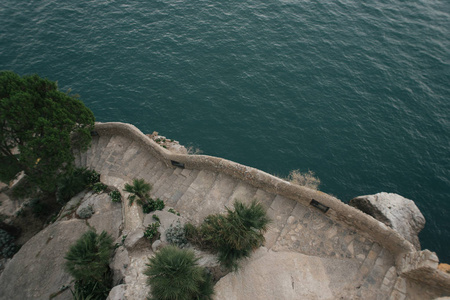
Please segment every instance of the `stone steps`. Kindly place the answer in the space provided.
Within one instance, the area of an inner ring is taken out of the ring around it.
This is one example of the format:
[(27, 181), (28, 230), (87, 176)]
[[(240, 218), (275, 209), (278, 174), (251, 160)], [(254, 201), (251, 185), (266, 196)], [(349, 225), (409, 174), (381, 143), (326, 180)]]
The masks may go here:
[[(94, 168), (101, 174), (125, 183), (132, 183), (133, 178), (141, 178), (152, 185), (151, 197), (163, 199), (168, 207), (173, 207), (191, 222), (198, 224), (208, 215), (226, 211), (225, 207), (232, 209), (234, 201), (239, 200), (249, 204), (254, 198), (263, 205), (272, 221), (266, 234), (266, 248), (275, 251), (284, 251), (297, 252), (314, 256), (351, 260), (355, 266), (356, 278), (364, 278), (354, 285), (361, 298), (374, 299), (388, 296), (392, 291), (395, 281), (391, 277), (396, 273), (389, 268), (394, 264), (380, 246), (344, 225), (332, 220), (323, 213), (315, 208), (257, 188), (224, 174), (203, 170), (193, 170), (177, 168), (167, 165), (147, 151), (137, 143), (120, 136), (101, 136), (93, 138), (92, 147), (86, 152), (75, 155), (77, 165), (83, 165)], [(138, 207), (126, 208), (125, 214), (137, 215)], [(129, 220), (126, 227), (131, 229), (135, 225), (133, 220)], [(374, 286), (378, 290), (374, 294)]]
[[(180, 198), (176, 204), (175, 209), (192, 221), (199, 224), (201, 220), (196, 216), (194, 212), (198, 210), (198, 204), (202, 202), (212, 187), (216, 180), (217, 174), (209, 171), (201, 170), (195, 179), (190, 185), (185, 192)], [(208, 210), (207, 214), (211, 213)]]
[(188, 170), (184, 169), (180, 174), (174, 182), (169, 186), (159, 189), (155, 196), (161, 198), (166, 202), (168, 206), (175, 207), (180, 199), (185, 193), (192, 183), (197, 177), (200, 172), (199, 170)]

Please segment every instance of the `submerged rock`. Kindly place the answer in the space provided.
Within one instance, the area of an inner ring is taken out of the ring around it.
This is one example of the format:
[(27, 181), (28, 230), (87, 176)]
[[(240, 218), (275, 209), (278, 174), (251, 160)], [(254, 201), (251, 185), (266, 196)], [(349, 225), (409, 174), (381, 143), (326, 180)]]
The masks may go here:
[(358, 209), (371, 216), (395, 230), (414, 245), (417, 250), (421, 249), (418, 235), (425, 225), (425, 219), (424, 217), (413, 201), (394, 193), (381, 192), (373, 195), (358, 196), (350, 201), (348, 204)]

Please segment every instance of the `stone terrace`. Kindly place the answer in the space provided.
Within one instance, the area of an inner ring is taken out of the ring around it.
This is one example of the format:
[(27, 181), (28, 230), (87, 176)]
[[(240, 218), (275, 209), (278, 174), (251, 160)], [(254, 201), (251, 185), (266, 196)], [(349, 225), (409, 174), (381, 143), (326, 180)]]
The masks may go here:
[[(76, 155), (76, 165), (94, 169), (110, 182), (116, 182), (119, 188), (125, 183), (131, 183), (134, 178), (142, 178), (153, 186), (150, 196), (164, 200), (167, 206), (173, 207), (190, 221), (198, 224), (209, 214), (225, 211), (225, 207), (231, 207), (234, 200), (248, 201), (256, 199), (263, 204), (272, 220), (271, 228), (266, 234), (266, 249), (277, 252), (296, 252), (325, 259), (334, 259), (346, 262), (351, 271), (340, 276), (350, 276), (346, 282), (345, 293), (342, 299), (405, 299), (406, 293), (405, 281), (397, 276), (393, 255), (363, 234), (345, 225), (332, 220), (319, 210), (252, 186), (222, 173), (216, 173), (205, 170), (194, 170), (168, 166), (139, 144), (126, 136), (116, 135), (93, 136), (92, 147), (86, 152)], [(125, 229), (132, 229), (134, 217), (127, 216), (129, 208), (125, 204)]]

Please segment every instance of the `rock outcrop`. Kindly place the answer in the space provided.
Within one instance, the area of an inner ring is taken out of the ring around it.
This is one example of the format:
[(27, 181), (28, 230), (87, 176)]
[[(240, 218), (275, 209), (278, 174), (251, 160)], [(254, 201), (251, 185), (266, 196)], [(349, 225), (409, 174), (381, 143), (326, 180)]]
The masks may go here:
[(381, 192), (373, 195), (360, 196), (350, 200), (350, 205), (366, 213), (395, 230), (414, 245), (417, 250), (421, 249), (418, 235), (425, 225), (425, 219), (424, 217), (413, 201), (396, 194), (392, 193)]
[[(71, 245), (75, 243), (83, 234), (91, 228), (95, 228), (97, 232), (106, 231), (114, 237), (119, 237), (122, 221), (121, 204), (113, 203), (107, 194), (95, 194), (91, 192), (83, 192), (66, 205), (60, 216), (58, 221), (50, 225), (30, 239), (9, 262), (0, 277), (0, 299), (16, 300), (31, 299), (49, 299), (60, 300), (73, 298), (68, 288), (71, 284), (72, 278), (64, 269), (65, 261), (64, 257)], [(78, 218), (75, 212), (77, 208), (85, 205), (92, 205), (94, 213), (91, 218), (83, 220)]]
[(312, 299), (349, 299), (348, 289), (351, 285), (355, 275), (353, 266), (355, 262), (335, 259), (323, 258), (290, 252), (272, 252), (263, 247), (255, 252), (242, 267), (241, 271), (230, 273), (222, 278), (215, 286), (215, 300), (235, 299), (239, 300), (254, 299), (267, 300), (272, 299), (289, 300)]

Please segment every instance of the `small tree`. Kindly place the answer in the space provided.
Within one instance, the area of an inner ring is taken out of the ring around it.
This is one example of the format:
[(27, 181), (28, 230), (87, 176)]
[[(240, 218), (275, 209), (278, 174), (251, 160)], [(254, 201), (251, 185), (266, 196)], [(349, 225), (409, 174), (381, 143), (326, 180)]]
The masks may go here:
[(75, 280), (75, 294), (85, 297), (93, 297), (89, 299), (105, 299), (111, 288), (111, 276), (109, 268), (109, 263), (114, 246), (112, 238), (104, 231), (99, 235), (95, 232), (91, 230), (81, 236), (81, 237), (75, 244), (71, 246), (65, 257), (66, 261), (65, 266), (67, 272), (71, 274)]
[(24, 170), (30, 180), (44, 191), (53, 192), (56, 188), (56, 184), (59, 173), (72, 169), (74, 160), (73, 147), (86, 150), (91, 140), (90, 132), (93, 128), (95, 119), (93, 113), (75, 96), (59, 91), (56, 83), (35, 75), (21, 77), (10, 71), (2, 71), (0, 75), (0, 161), (3, 165), (0, 169), (0, 180), (6, 182), (12, 178), (18, 170)]
[(197, 265), (197, 259), (192, 251), (178, 248), (174, 246), (167, 246), (159, 251), (155, 256), (149, 259), (148, 267), (143, 274), (149, 276), (147, 282), (151, 287), (151, 295), (153, 299), (164, 300), (184, 300), (203, 299), (207, 300), (212, 299), (213, 291), (213, 286), (210, 275), (207, 274), (205, 269)]
[(151, 185), (145, 182), (144, 179), (134, 179), (132, 185), (128, 184), (129, 183), (125, 184), (125, 186), (124, 191), (130, 193), (128, 197), (130, 207), (132, 205), (134, 201), (141, 206), (148, 202), (150, 198), (148, 194), (151, 190)]

